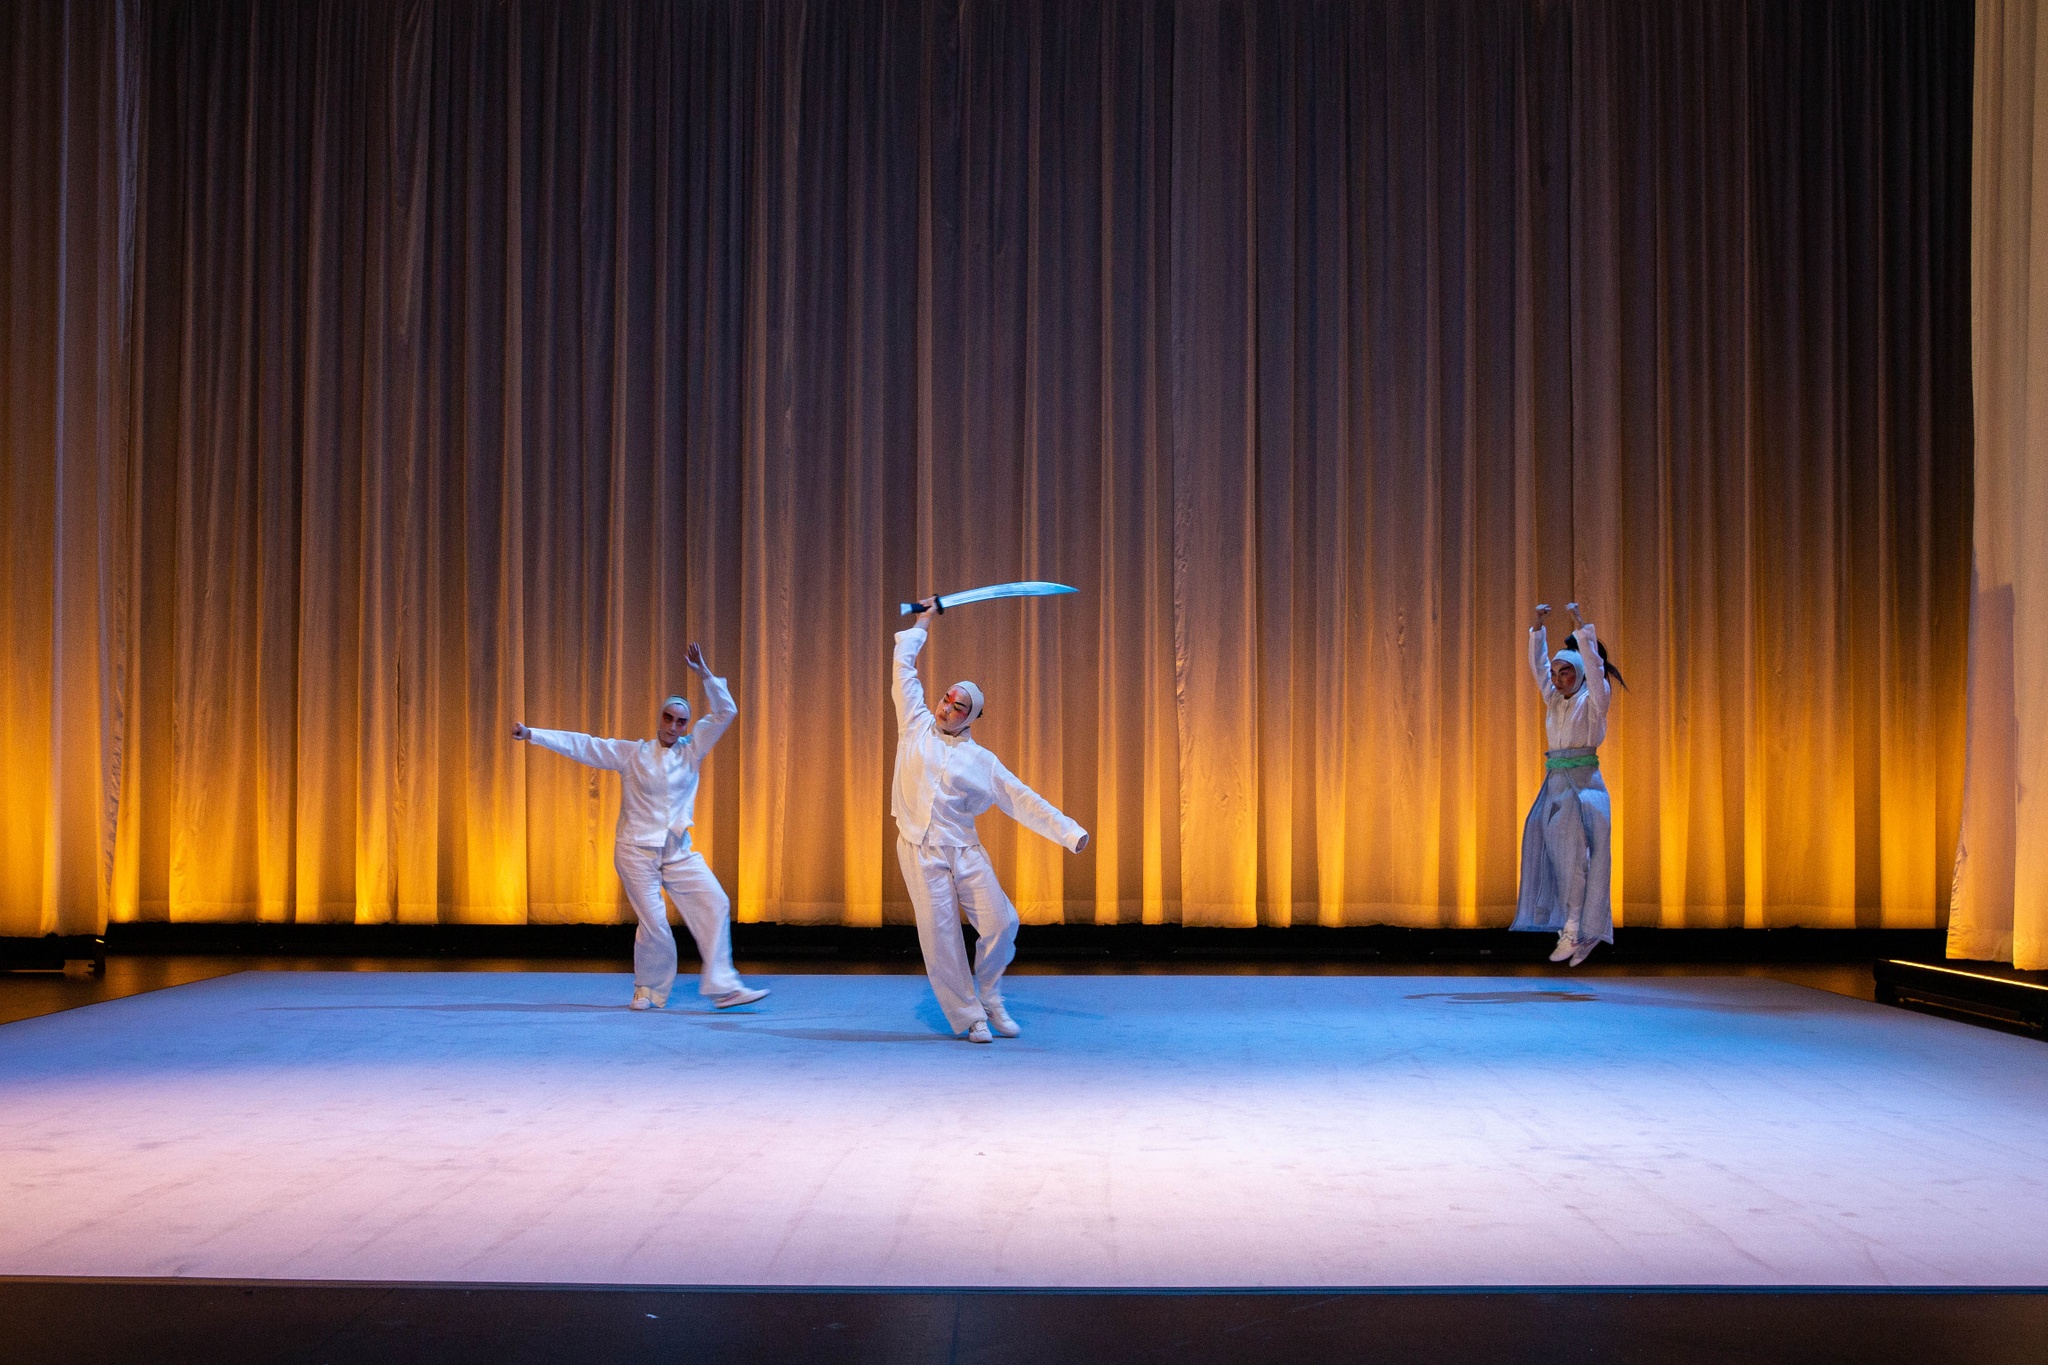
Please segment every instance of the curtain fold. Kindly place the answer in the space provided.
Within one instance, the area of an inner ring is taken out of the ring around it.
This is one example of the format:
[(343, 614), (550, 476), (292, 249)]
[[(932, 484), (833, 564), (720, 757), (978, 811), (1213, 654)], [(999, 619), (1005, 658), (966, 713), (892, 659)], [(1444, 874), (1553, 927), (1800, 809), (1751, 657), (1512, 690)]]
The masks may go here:
[(1975, 149), (1972, 190), (1971, 319), (1976, 440), (1973, 562), (1969, 644), (1967, 778), (1961, 839), (1955, 863), (1947, 952), (1954, 958), (2007, 961), (2030, 971), (2048, 968), (2048, 855), (2028, 837), (2041, 818), (2048, 785), (2048, 561), (2037, 539), (2048, 518), (2048, 440), (2041, 418), (2048, 395), (2048, 74), (2048, 29), (2034, 5), (1978, 0), (1974, 95)]
[(0, 558), (0, 828), (0, 934), (96, 933), (110, 918), (134, 915), (138, 847), (131, 798), (136, 777), (131, 746), (141, 681), (135, 667), (137, 518), (148, 514), (134, 496), (136, 275), (143, 194), (139, 148), (145, 94), (141, 10), (136, 0), (43, 0), (0, 15), (0, 90), (6, 91), (0, 169), (0, 514), (7, 546)]
[[(1616, 903), (1626, 924), (1921, 927), (1939, 923), (1960, 810), (1970, 530), (1966, 313), (1971, 15), (1943, 3), (1644, 6), (1621, 0), (1305, 3), (904, 0), (399, 0), (129, 4), (121, 30), (72, 40), (124, 140), (89, 198), (11, 190), (9, 362), (6, 509), (16, 521), (68, 509), (99, 537), (17, 538), (9, 552), (5, 926), (112, 918), (532, 922), (618, 919), (612, 779), (509, 743), (513, 722), (643, 735), (695, 639), (733, 684), (741, 718), (707, 765), (697, 836), (744, 918), (870, 924), (909, 918), (890, 844), (888, 650), (900, 599), (1012, 578), (1058, 578), (1078, 596), (949, 612), (926, 650), (933, 683), (976, 678), (990, 701), (976, 735), (1095, 835), (1079, 858), (989, 820), (990, 853), (1029, 922), (1500, 925), (1512, 915), (1520, 817), (1540, 774), (1542, 715), (1522, 659), (1530, 605), (1580, 599), (1629, 676), (1604, 756), (1616, 800)], [(100, 438), (58, 438), (59, 375), (134, 374)], [(15, 82), (9, 167), (53, 153), (61, 119)], [(63, 3), (17, 9), (14, 69), (47, 81)], [(45, 262), (65, 235), (101, 263), (55, 294)]]

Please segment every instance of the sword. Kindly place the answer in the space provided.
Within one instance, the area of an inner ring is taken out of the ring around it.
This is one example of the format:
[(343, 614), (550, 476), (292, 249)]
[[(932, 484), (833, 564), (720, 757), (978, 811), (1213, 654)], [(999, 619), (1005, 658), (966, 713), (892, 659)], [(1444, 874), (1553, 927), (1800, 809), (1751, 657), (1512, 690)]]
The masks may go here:
[[(1050, 596), (1077, 592), (1074, 587), (1056, 583), (1039, 581), (1023, 581), (986, 586), (933, 598), (939, 614), (943, 614), (947, 607), (1006, 598)], [(900, 615), (910, 615), (921, 609), (917, 603), (900, 603)]]

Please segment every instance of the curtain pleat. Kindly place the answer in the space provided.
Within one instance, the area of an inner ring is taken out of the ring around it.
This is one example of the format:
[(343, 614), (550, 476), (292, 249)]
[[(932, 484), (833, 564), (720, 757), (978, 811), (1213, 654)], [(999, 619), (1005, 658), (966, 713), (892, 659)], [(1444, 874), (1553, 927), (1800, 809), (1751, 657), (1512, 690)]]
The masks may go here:
[(1967, 773), (1961, 841), (1956, 856), (1947, 951), (1956, 958), (2007, 961), (2030, 971), (2048, 968), (2048, 855), (2028, 837), (2040, 827), (2043, 791), (2048, 791), (2048, 733), (2041, 699), (2048, 694), (2048, 561), (2038, 539), (2048, 513), (2048, 435), (2042, 419), (2048, 388), (2048, 167), (2048, 28), (2033, 4), (1978, 0), (1975, 74), (1970, 313), (1976, 441), (1973, 562), (1969, 628)]
[(1523, 662), (1530, 605), (1581, 600), (1629, 677), (1602, 758), (1616, 797), (1616, 905), (1632, 925), (1936, 925), (1960, 818), (1971, 497), (1966, 314), (1971, 16), (1943, 3), (1646, 6), (1617, 0), (1295, 3), (900, 0), (400, 0), (83, 6), (32, 0), (8, 20), (6, 511), (6, 770), (0, 929), (132, 918), (438, 922), (609, 922), (623, 913), (611, 856), (617, 780), (509, 742), (513, 723), (645, 735), (695, 640), (732, 683), (741, 718), (707, 765), (696, 836), (745, 919), (867, 924), (909, 918), (891, 846), (888, 644), (909, 596), (1025, 577), (1070, 582), (1077, 596), (948, 612), (925, 653), (935, 685), (973, 677), (989, 696), (977, 736), (1095, 836), (1079, 858), (989, 819), (990, 854), (1028, 922), (1501, 925), (1513, 910), (1521, 813), (1541, 771), (1542, 717)]
[(94, 933), (110, 918), (136, 914), (137, 828), (130, 818), (137, 776), (132, 740), (144, 680), (136, 671), (138, 520), (150, 514), (135, 495), (137, 271), (145, 190), (137, 157), (146, 91), (141, 6), (133, 0), (69, 3), (48, 0), (0, 13), (0, 99), (6, 123), (0, 146), (0, 518), (6, 548), (0, 552), (0, 852), (0, 934)]

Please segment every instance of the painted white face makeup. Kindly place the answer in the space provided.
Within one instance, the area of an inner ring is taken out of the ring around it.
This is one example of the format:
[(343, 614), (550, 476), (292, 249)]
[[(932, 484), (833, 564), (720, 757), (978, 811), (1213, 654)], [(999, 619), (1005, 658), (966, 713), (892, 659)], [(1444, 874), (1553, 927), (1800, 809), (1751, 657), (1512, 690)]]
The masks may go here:
[(663, 707), (658, 724), (658, 741), (664, 748), (671, 747), (679, 741), (687, 731), (689, 720), (689, 711), (687, 705), (671, 701)]

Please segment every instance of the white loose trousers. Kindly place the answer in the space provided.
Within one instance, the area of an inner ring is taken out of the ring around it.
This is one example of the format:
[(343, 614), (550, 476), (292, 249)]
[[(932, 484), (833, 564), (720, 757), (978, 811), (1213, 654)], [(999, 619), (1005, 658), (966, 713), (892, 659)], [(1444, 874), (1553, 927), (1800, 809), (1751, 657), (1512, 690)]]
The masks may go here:
[(1512, 930), (1562, 933), (1577, 941), (1613, 942), (1612, 894), (1611, 799), (1597, 768), (1550, 769), (1525, 821), (1517, 912)]
[[(1001, 976), (1013, 958), (1020, 917), (1002, 889), (983, 846), (914, 846), (899, 835), (897, 846), (899, 862), (913, 905), (923, 957), (934, 995), (956, 1035), (987, 1019), (987, 1004), (1001, 1002)], [(978, 939), (975, 963), (970, 971), (960, 927), (963, 920), (974, 926)]]
[(1608, 793), (1596, 770), (1585, 786), (1557, 792), (1544, 811), (1543, 841), (1568, 915), (1561, 931), (1577, 941), (1613, 942), (1611, 895), (1611, 807)]
[(662, 847), (617, 843), (614, 863), (638, 922), (634, 943), (634, 986), (649, 988), (657, 1005), (665, 1005), (677, 974), (678, 954), (662, 896), (666, 888), (696, 943), (701, 962), (699, 994), (711, 998), (743, 988), (732, 964), (729, 923), (729, 899), (701, 854), (690, 847), (687, 834), (670, 834)]

